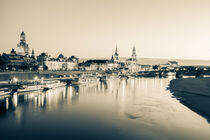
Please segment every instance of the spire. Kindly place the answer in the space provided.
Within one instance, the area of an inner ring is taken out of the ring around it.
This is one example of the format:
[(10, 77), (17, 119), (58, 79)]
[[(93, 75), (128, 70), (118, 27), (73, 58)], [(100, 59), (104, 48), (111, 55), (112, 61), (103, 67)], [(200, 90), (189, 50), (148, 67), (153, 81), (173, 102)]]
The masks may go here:
[(114, 62), (114, 58), (112, 54), (111, 61), (112, 62)]
[(115, 53), (118, 54), (117, 43), (116, 46)]
[(135, 45), (133, 46), (132, 55), (132, 59), (135, 60), (136, 60), (136, 52)]
[(133, 52), (137, 51), (135, 49), (135, 45), (133, 45)]
[(118, 55), (119, 57), (118, 52), (117, 46), (116, 44), (115, 54), (114, 52), (113, 59), (115, 63), (118, 63)]
[(34, 49), (32, 49), (32, 55), (34, 55)]
[(34, 48), (33, 50), (32, 48), (31, 58), (35, 58)]
[(21, 35), (25, 35), (24, 30), (23, 32), (22, 30)]
[(21, 42), (25, 42), (25, 34), (23, 30), (20, 36), (20, 40)]

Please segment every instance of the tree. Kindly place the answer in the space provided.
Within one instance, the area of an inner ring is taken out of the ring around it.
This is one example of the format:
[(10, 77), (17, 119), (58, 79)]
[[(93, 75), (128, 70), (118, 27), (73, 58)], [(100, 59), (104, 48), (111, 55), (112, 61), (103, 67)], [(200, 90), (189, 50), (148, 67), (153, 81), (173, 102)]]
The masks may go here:
[(155, 70), (159, 69), (158, 68), (158, 65), (154, 65), (153, 68)]
[(43, 66), (43, 70), (48, 70), (48, 66), (44, 65)]
[(0, 55), (0, 69), (1, 69), (5, 70), (7, 65), (9, 62), (9, 56), (7, 54), (3, 53), (4, 54)]
[(38, 70), (39, 66), (37, 65), (35, 65), (31, 68), (34, 70)]
[(24, 70), (28, 70), (29, 68), (29, 64), (27, 62), (23, 62), (21, 66), (20, 65), (20, 69)]

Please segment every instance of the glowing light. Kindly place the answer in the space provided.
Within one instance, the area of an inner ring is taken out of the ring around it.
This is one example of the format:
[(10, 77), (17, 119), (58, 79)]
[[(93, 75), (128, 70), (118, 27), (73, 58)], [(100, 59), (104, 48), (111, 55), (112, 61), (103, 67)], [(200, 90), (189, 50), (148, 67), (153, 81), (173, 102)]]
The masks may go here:
[(10, 109), (9, 108), (9, 102), (7, 97), (6, 99), (6, 110)]
[(17, 107), (18, 103), (18, 97), (16, 92), (13, 96), (13, 101), (14, 107)]
[(37, 75), (36, 77), (35, 75), (34, 80), (37, 81), (38, 79)]
[(16, 83), (17, 81), (18, 83), (18, 80), (15, 76), (12, 80), (12, 82)]
[(45, 82), (44, 81), (44, 77), (41, 77), (41, 83)]

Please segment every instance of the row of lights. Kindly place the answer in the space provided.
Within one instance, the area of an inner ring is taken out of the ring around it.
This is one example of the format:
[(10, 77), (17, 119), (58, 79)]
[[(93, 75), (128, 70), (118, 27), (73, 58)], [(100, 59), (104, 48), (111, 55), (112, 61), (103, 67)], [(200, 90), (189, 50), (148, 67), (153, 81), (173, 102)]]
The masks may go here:
[[(11, 81), (13, 82), (11, 83), (17, 83), (18, 82), (18, 78), (14, 77), (13, 77)], [(40, 80), (39, 79), (38, 76), (35, 76), (33, 79), (36, 81)], [(41, 77), (41, 82), (45, 81), (44, 80), (44, 77)]]

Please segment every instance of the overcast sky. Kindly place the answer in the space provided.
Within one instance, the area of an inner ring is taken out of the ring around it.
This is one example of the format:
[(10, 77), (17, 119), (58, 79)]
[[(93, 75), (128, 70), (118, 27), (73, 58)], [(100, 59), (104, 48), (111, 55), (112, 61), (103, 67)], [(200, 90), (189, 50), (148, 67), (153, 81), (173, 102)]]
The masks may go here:
[(0, 53), (4, 52), (9, 53), (11, 49), (16, 47), (19, 41), (19, 37), (22, 30), (26, 33), (26, 40), (30, 48), (34, 48), (36, 55), (42, 52), (47, 52), (53, 56), (57, 56), (60, 52), (66, 56), (75, 55), (79, 57), (110, 57), (114, 52), (116, 44), (117, 44), (120, 57), (128, 57), (131, 55), (133, 44), (135, 44), (138, 57), (167, 58), (204, 59), (210, 59), (210, 0), (0, 0)]

